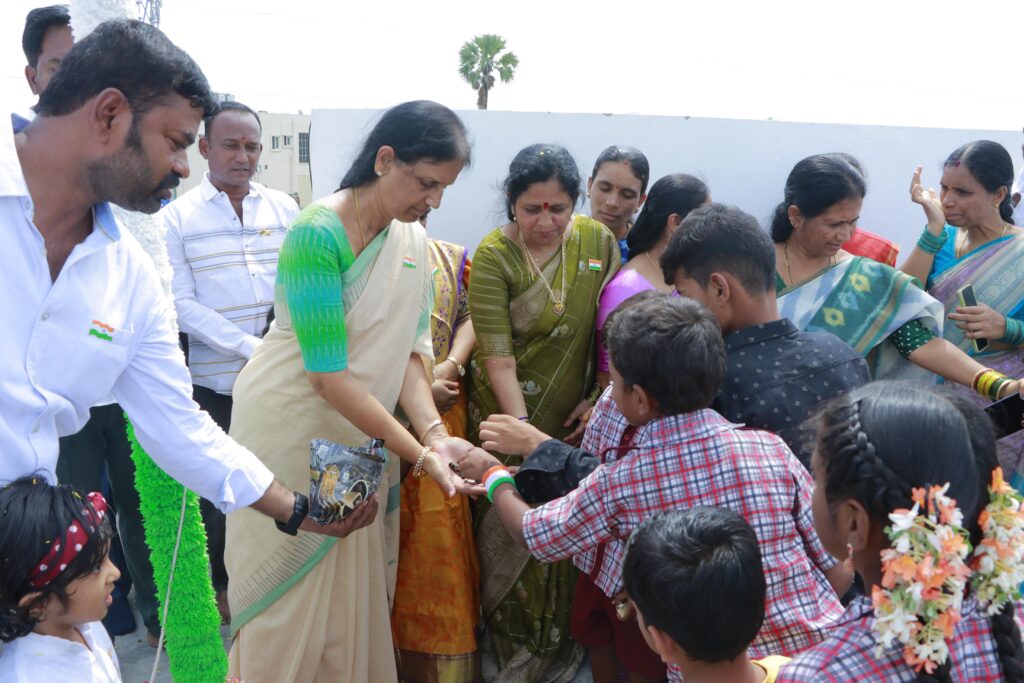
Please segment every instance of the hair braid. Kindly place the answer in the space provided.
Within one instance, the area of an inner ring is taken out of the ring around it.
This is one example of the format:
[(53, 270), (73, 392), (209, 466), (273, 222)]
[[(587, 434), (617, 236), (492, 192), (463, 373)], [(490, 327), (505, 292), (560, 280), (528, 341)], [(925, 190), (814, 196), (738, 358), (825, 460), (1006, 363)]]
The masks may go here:
[(861, 423), (859, 400), (852, 400), (831, 428), (823, 432), (822, 441), (830, 454), (828, 459), (826, 492), (829, 499), (835, 499), (844, 495), (854, 497), (864, 503), (870, 514), (885, 518), (891, 510), (906, 506), (911, 499), (911, 487), (885, 463), (877, 453)]
[(1024, 683), (1024, 654), (1022, 650), (1021, 635), (1014, 616), (1014, 601), (1008, 601), (1002, 609), (991, 618), (993, 637), (996, 643), (997, 651), (1003, 671), (1003, 680), (1009, 683)]

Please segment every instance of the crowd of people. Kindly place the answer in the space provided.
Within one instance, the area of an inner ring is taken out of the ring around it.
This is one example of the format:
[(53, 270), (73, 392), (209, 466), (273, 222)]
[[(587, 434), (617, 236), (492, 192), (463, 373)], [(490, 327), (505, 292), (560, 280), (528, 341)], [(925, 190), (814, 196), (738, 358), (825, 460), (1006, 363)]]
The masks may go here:
[[(252, 181), (262, 152), (260, 115), (240, 102), (217, 103), (198, 65), (156, 29), (137, 21), (110, 21), (74, 41), (65, 7), (34, 9), (25, 28), (26, 75), (40, 102), (0, 137), (0, 312), (8, 323), (9, 350), (0, 368), (0, 681), (121, 680), (111, 637), (130, 631), (107, 613), (129, 578), (153, 645), (161, 627), (125, 424), (161, 468), (202, 496), (212, 581), (223, 620), (231, 625), (230, 676), (250, 683), (337, 681), (571, 681), (586, 660), (596, 681), (1024, 681), (1024, 651), (1016, 620), (1024, 569), (1024, 431), (997, 438), (984, 406), (1020, 394), (1024, 365), (1024, 220), (1011, 154), (995, 141), (970, 141), (947, 155), (937, 192), (914, 171), (907, 201), (920, 205), (926, 228), (901, 265), (894, 244), (857, 226), (868, 188), (862, 164), (846, 153), (818, 153), (794, 164), (767, 229), (742, 209), (712, 201), (712, 182), (677, 171), (654, 181), (642, 151), (615, 144), (601, 152), (587, 178), (565, 146), (537, 142), (515, 154), (502, 187), (506, 219), (472, 246), (432, 239), (430, 216), (475, 154), (460, 116), (434, 101), (408, 101), (382, 113), (335, 191), (300, 209), (287, 194)], [(310, 519), (310, 441), (320, 438), (355, 448), (381, 438), (388, 454), (378, 491), (326, 526)], [(110, 205), (158, 216), (173, 274), (169, 298), (148, 255), (122, 225)], [(172, 190), (189, 172), (186, 150), (196, 139), (209, 167), (199, 186), (172, 200)]]

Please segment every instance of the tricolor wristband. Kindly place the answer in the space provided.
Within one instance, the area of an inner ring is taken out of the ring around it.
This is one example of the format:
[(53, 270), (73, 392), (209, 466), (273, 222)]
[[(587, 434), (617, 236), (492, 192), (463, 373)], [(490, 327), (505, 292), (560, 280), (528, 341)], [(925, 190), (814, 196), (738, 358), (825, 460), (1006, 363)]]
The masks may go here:
[(493, 496), (495, 491), (503, 484), (509, 484), (515, 487), (514, 480), (507, 469), (495, 467), (489, 470), (485, 478), (484, 483), (487, 493), (488, 500), (493, 504)]

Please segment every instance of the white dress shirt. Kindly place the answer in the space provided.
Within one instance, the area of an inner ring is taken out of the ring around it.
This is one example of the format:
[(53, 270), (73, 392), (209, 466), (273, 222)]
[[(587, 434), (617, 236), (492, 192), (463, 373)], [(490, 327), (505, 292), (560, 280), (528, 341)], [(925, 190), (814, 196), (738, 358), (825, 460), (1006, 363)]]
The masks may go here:
[(254, 455), (233, 441), (193, 402), (190, 379), (178, 342), (173, 313), (150, 258), (132, 236), (120, 228), (107, 204), (95, 205), (93, 231), (72, 250), (55, 282), (51, 280), (44, 239), (33, 222), (34, 206), (23, 175), (10, 128), (3, 126), (0, 132), (0, 332), (0, 483), (40, 470), (53, 482), (58, 453), (58, 437), (77, 433), (89, 419), (89, 407), (111, 396), (124, 408), (143, 447), (165, 472), (226, 512), (252, 503), (261, 497), (272, 482), (272, 474)]
[(101, 622), (92, 622), (77, 627), (89, 647), (63, 638), (32, 633), (4, 645), (0, 657), (0, 683), (39, 683), (43, 682), (106, 683), (122, 683), (117, 656), (113, 645)]
[(230, 394), (237, 375), (255, 349), (273, 303), (279, 251), (289, 226), (298, 213), (297, 203), (286, 194), (250, 181), (250, 193), (242, 200), (242, 217), (240, 221), (227, 195), (212, 184), (207, 172), (200, 184), (163, 208), (160, 214), (165, 226), (169, 258), (174, 272), (173, 291), (179, 329), (189, 335), (189, 366), (193, 383), (223, 394)]

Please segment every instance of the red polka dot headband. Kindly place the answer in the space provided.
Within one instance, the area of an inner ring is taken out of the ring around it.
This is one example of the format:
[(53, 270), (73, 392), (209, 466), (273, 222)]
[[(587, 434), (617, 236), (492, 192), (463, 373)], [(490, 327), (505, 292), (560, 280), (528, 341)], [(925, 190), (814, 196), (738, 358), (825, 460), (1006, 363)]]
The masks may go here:
[(43, 588), (57, 578), (88, 542), (90, 536), (100, 525), (106, 514), (107, 504), (103, 496), (98, 492), (93, 492), (86, 495), (91, 507), (87, 506), (82, 508), (82, 518), (91, 524), (92, 528), (87, 530), (76, 520), (71, 523), (64, 535), (53, 541), (47, 554), (34, 565), (27, 582), (36, 589)]

